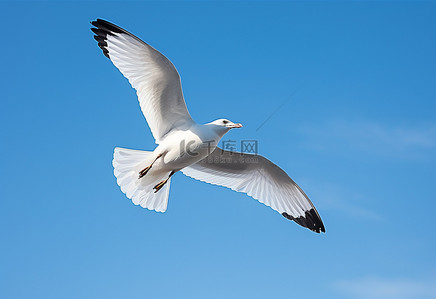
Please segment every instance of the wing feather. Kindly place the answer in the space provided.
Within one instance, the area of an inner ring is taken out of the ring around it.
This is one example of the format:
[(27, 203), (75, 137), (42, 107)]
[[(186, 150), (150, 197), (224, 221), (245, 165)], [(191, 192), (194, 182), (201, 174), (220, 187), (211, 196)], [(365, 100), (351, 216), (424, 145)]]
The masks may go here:
[(259, 155), (252, 155), (241, 153), (231, 152), (216, 148), (209, 156), (198, 162), (181, 170), (186, 175), (201, 181), (213, 184), (227, 187), (233, 190), (245, 193), (277, 211), (285, 217), (315, 232), (325, 232), (325, 228), (321, 219), (315, 207), (300, 187), (279, 167), (267, 159)]
[(190, 127), (194, 123), (187, 109), (183, 96), (180, 77), (173, 64), (163, 55), (155, 49), (137, 37), (123, 29), (105, 20), (98, 19), (90, 23), (97, 28), (90, 28), (95, 33), (94, 37), (106, 57), (108, 57), (127, 79), (136, 90), (141, 109), (148, 123), (157, 144), (159, 144), (162, 138), (175, 128), (180, 129), (185, 129)]

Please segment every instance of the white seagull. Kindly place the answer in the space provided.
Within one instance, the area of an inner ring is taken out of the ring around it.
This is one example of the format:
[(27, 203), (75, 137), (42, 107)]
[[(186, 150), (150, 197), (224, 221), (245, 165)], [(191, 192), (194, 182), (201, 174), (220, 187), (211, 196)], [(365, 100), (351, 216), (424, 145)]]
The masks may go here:
[(180, 76), (172, 63), (158, 51), (129, 32), (105, 20), (92, 21), (94, 36), (103, 52), (128, 80), (137, 93), (141, 109), (144, 115), (158, 146), (152, 152), (120, 148), (115, 148), (113, 162), (114, 174), (123, 193), (137, 205), (160, 212), (166, 212), (171, 178), (178, 170), (192, 178), (212, 184), (224, 186), (236, 191), (243, 192), (272, 208), (287, 218), (317, 233), (326, 232), (323, 223), (315, 207), (303, 191), (281, 168), (262, 156), (227, 151), (217, 147), (218, 141), (231, 129), (243, 126), (226, 119), (219, 119), (206, 124), (197, 124), (191, 117), (187, 109), (182, 92)]

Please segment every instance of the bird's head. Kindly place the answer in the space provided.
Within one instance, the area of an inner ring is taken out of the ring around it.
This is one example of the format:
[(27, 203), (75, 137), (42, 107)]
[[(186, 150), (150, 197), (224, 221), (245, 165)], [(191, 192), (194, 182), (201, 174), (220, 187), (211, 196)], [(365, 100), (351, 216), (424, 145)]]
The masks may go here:
[(231, 121), (227, 119), (219, 119), (209, 123), (209, 124), (221, 127), (228, 129), (237, 128), (241, 128), (242, 126), (242, 124), (238, 123), (234, 123)]

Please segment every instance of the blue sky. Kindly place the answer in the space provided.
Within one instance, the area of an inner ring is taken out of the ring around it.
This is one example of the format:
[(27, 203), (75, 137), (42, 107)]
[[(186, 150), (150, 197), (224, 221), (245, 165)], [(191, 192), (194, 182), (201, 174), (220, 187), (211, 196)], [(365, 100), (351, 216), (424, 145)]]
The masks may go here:
[[(436, 176), (436, 23), (434, 2), (291, 2), (164, 2), (60, 2), (0, 2), (0, 22), (2, 30), (1, 65), (1, 121), (0, 256), (0, 297), (7, 298), (242, 298), (283, 298), (309, 296), (313, 298), (436, 298), (436, 238), (434, 232)], [(109, 60), (104, 57), (92, 37), (89, 21), (104, 17), (132, 32), (165, 54), (179, 70), (189, 111), (200, 124), (223, 117), (245, 124), (243, 129), (231, 131), (226, 137), (233, 140), (254, 139), (259, 141), (259, 152), (281, 166), (303, 188), (315, 204), (326, 226), (326, 234), (314, 234), (247, 196), (177, 174), (172, 181), (168, 210), (164, 215), (134, 206), (119, 190), (110, 165), (114, 146), (153, 150), (154, 141), (139, 108), (134, 90)], [(261, 128), (257, 128), (273, 114)]]

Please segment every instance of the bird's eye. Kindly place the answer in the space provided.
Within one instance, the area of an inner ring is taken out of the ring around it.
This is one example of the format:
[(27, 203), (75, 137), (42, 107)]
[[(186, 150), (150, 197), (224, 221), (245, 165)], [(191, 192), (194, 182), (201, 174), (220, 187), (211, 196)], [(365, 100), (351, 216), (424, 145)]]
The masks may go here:
[(226, 124), (229, 122), (226, 120), (224, 120), (223, 123)]

